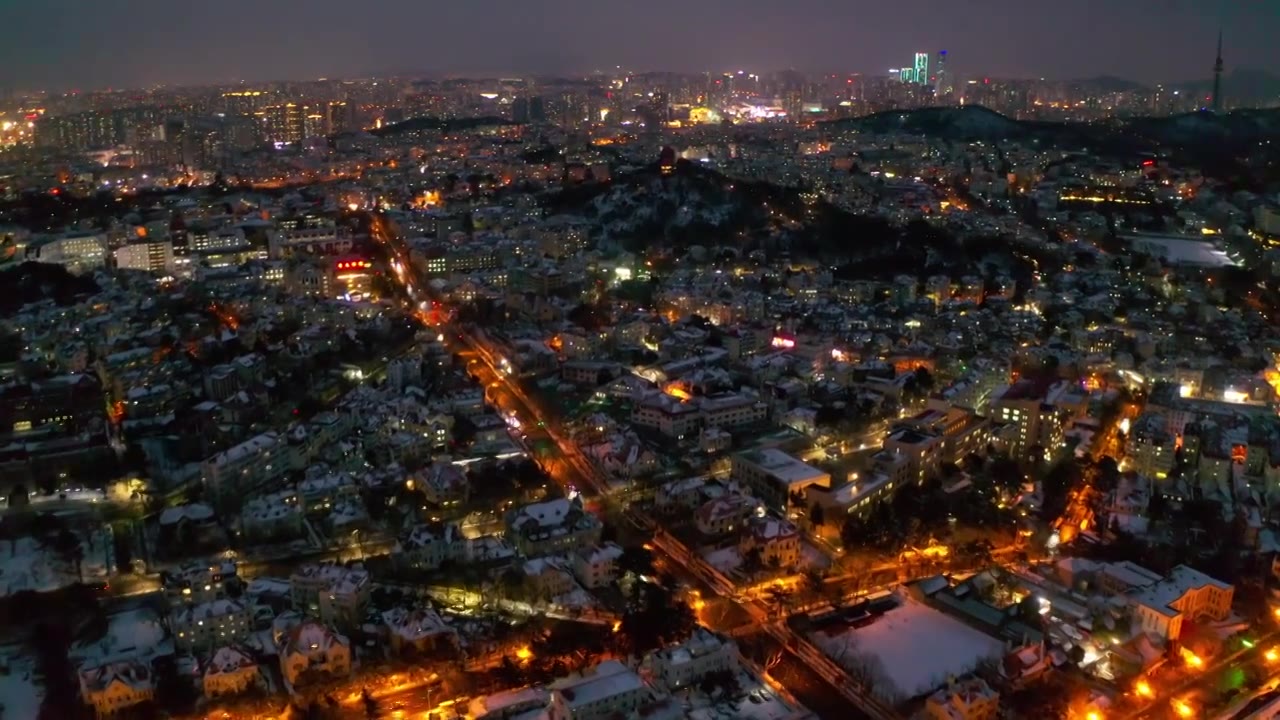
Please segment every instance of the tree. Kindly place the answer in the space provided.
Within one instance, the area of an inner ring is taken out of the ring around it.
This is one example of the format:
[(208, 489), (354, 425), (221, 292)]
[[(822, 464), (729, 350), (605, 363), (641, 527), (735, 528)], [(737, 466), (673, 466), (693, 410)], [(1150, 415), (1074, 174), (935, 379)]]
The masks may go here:
[(623, 615), (620, 622), (618, 635), (624, 640), (632, 654), (639, 655), (669, 643), (687, 638), (696, 625), (696, 616), (688, 605), (676, 597), (674, 588), (661, 585), (645, 584), (641, 592), (642, 598), (639, 607), (631, 607)]
[(822, 505), (816, 503), (811, 506), (809, 518), (813, 526), (820, 527), (824, 525), (825, 521), (825, 512)]
[(618, 559), (617, 568), (622, 575), (631, 574), (638, 576), (645, 576), (652, 577), (655, 573), (653, 552), (641, 546), (629, 546), (624, 548), (622, 553)]
[(117, 571), (121, 573), (130, 573), (133, 571), (132, 560), (132, 544), (129, 537), (126, 533), (118, 532), (113, 532), (113, 541), (114, 554), (116, 562)]

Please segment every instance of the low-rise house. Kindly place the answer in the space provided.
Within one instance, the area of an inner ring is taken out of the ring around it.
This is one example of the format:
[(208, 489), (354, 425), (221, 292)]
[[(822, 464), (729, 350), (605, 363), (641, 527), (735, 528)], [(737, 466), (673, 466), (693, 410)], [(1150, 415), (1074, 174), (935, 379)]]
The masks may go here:
[(557, 680), (551, 686), (551, 698), (546, 710), (549, 720), (604, 720), (621, 715), (625, 717), (637, 709), (652, 696), (651, 691), (634, 671), (616, 660), (607, 660), (581, 674)]
[(704, 503), (695, 513), (695, 523), (700, 533), (709, 536), (716, 536), (740, 530), (750, 518), (763, 511), (760, 502), (749, 496), (738, 494), (727, 494)]
[(152, 700), (155, 695), (155, 681), (150, 669), (146, 664), (132, 660), (120, 660), (80, 671), (79, 680), (82, 697), (86, 703), (92, 706), (98, 718), (111, 717), (127, 709)]
[(574, 575), (582, 586), (588, 589), (594, 589), (609, 585), (617, 579), (617, 562), (623, 553), (623, 549), (615, 543), (610, 542), (598, 547), (580, 549), (571, 555), (572, 566)]
[(536, 556), (556, 552), (564, 552), (598, 543), (603, 526), (597, 517), (585, 511), (580, 501), (562, 498), (523, 506), (515, 509), (508, 514), (506, 521), (508, 537), (519, 552), (527, 556)]
[(427, 570), (437, 569), (446, 562), (462, 560), (466, 552), (466, 542), (454, 524), (443, 525), (416, 525), (400, 539), (397, 549), (397, 554), (402, 562), (411, 567)]
[(310, 512), (326, 510), (343, 499), (359, 496), (359, 487), (352, 476), (344, 472), (323, 472), (310, 475), (297, 484), (297, 492), (301, 499), (305, 509)]
[(453, 463), (435, 462), (409, 478), (423, 492), (428, 501), (441, 508), (457, 506), (465, 503), (469, 497), (470, 483), (466, 471)]
[(246, 542), (269, 542), (300, 537), (305, 533), (303, 508), (295, 491), (283, 491), (253, 498), (246, 502), (241, 513), (241, 531)]
[(236, 562), (230, 561), (206, 562), (195, 561), (184, 565), (174, 570), (161, 572), (161, 580), (167, 599), (171, 606), (181, 604), (190, 605), (203, 603), (227, 597), (227, 583), (238, 582)]
[(657, 508), (664, 511), (691, 510), (699, 506), (703, 500), (702, 489), (706, 483), (706, 478), (700, 476), (671, 481), (660, 486), (655, 493), (654, 502)]
[(530, 597), (536, 599), (548, 600), (572, 592), (576, 586), (567, 562), (560, 557), (551, 556), (527, 560), (523, 565), (524, 583)]
[(671, 692), (694, 685), (709, 674), (720, 672), (737, 672), (739, 665), (738, 649), (734, 642), (699, 625), (690, 638), (680, 645), (664, 648), (651, 653), (645, 660), (644, 666), (655, 685)]
[(324, 682), (349, 676), (351, 671), (351, 652), (349, 640), (319, 622), (312, 620), (304, 620), (284, 633), (279, 651), (279, 660), (283, 677), (290, 686), (299, 687), (318, 682)]
[(224, 599), (180, 608), (170, 619), (177, 647), (185, 650), (210, 648), (244, 641), (254, 629), (250, 610), (243, 604), (235, 600)]
[(465, 717), (471, 720), (509, 720), (513, 718), (523, 718), (528, 713), (541, 711), (548, 703), (551, 693), (540, 685), (512, 690), (504, 691), (472, 699), (468, 705)]
[(740, 552), (745, 553), (753, 551), (759, 551), (761, 561), (766, 567), (790, 570), (798, 566), (801, 556), (800, 535), (795, 525), (787, 521), (769, 517), (754, 517), (747, 522), (748, 530), (743, 535), (740, 541)]
[(262, 678), (258, 664), (251, 654), (245, 649), (235, 646), (224, 646), (217, 649), (204, 663), (203, 686), (205, 696), (211, 698), (242, 693), (253, 687), (262, 685)]
[(930, 695), (926, 701), (925, 709), (926, 715), (930, 720), (995, 720), (999, 715), (999, 694), (980, 678), (971, 677), (966, 679), (954, 682)]
[(430, 652), (444, 645), (456, 646), (458, 641), (457, 633), (435, 610), (427, 607), (413, 609), (397, 608), (382, 613), (382, 619), (387, 628), (391, 651), (397, 655), (409, 652), (424, 653)]
[(290, 578), (292, 588), (294, 607), (305, 612), (315, 613), (324, 621), (348, 627), (358, 624), (363, 618), (371, 587), (369, 572), (362, 569), (352, 569), (330, 564), (312, 564), (299, 567)]

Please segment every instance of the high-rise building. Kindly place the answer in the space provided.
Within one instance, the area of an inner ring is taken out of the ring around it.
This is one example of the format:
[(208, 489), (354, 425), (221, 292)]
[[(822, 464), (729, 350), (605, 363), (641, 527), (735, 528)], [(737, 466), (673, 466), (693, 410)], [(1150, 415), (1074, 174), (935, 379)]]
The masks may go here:
[(333, 101), (328, 103), (327, 109), (326, 132), (330, 134), (339, 134), (356, 130), (355, 106), (347, 101)]
[(547, 114), (544, 101), (541, 96), (534, 96), (529, 99), (528, 110), (529, 108), (529, 121), (537, 123), (546, 122), (547, 118)]
[(518, 97), (513, 100), (511, 107), (511, 118), (513, 122), (520, 123), (527, 123), (530, 119), (530, 114), (529, 99), (522, 97)]
[(1212, 108), (1214, 112), (1220, 112), (1222, 108), (1221, 77), (1223, 70), (1222, 45), (1222, 33), (1220, 29), (1218, 37), (1217, 52), (1214, 70), (1214, 75), (1212, 101)]
[(298, 143), (306, 136), (307, 107), (290, 102), (265, 108), (263, 113), (266, 134), (270, 142), (285, 143)]
[(917, 52), (915, 55), (914, 70), (914, 80), (917, 84), (926, 85), (930, 82), (929, 67), (929, 54)]
[(173, 247), (170, 240), (152, 240), (132, 243), (122, 246), (114, 251), (114, 256), (117, 268), (137, 270), (164, 275), (171, 274), (173, 266)]
[(241, 115), (250, 116), (263, 107), (269, 99), (262, 91), (252, 90), (245, 91), (233, 91), (223, 93), (222, 98), (225, 112), (230, 115)]
[(948, 54), (946, 50), (940, 50), (937, 56), (935, 74), (935, 94), (940, 96), (950, 93), (952, 88), (952, 83), (947, 73), (946, 66), (946, 62)]

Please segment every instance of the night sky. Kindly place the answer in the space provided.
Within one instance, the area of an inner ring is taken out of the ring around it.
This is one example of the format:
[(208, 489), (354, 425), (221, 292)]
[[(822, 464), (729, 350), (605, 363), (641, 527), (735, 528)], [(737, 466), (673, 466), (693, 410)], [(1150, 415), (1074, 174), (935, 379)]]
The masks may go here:
[(486, 74), (579, 73), (618, 65), (637, 70), (768, 70), (785, 68), (880, 73), (909, 62), (913, 52), (948, 50), (952, 68), (964, 76), (1075, 78), (1109, 74), (1149, 83), (1210, 77), (1218, 26), (1226, 33), (1226, 68), (1274, 68), (1280, 60), (1280, 0), (402, 0), (0, 0), (0, 89), (136, 87), (149, 84), (344, 77), (392, 73)]

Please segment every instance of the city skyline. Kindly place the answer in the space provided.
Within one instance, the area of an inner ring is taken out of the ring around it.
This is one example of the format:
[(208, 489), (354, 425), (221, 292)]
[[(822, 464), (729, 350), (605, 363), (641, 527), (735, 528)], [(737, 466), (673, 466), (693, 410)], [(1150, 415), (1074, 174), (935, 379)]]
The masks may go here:
[[(7, 58), (0, 65), (0, 88), (66, 90), (363, 76), (373, 74), (578, 74), (614, 67), (685, 72), (745, 67), (760, 71), (788, 68), (878, 74), (909, 60), (913, 52), (948, 50), (952, 69), (960, 74), (1069, 79), (1109, 75), (1146, 83), (1204, 80), (1212, 75), (1217, 30), (1223, 31), (1225, 72), (1272, 66), (1276, 57), (1268, 39), (1280, 31), (1280, 12), (1257, 5), (1218, 7), (1181, 0), (1117, 7), (1092, 0), (1067, 6), (992, 0), (930, 4), (924, 13), (906, 14), (880, 3), (851, 3), (836, 8), (818, 0), (803, 0), (780, 7), (764, 1), (707, 0), (691, 7), (666, 0), (640, 7), (585, 7), (573, 0), (549, 0), (534, 7), (502, 2), (483, 12), (469, 5), (428, 7), (399, 0), (377, 0), (355, 13), (332, 0), (295, 5), (294, 0), (279, 0), (271, 18), (245, 0), (231, 0), (215, 6), (164, 7), (149, 0), (138, 0), (128, 10), (73, 1), (76, 10), (56, 13), (41, 5), (12, 6), (0, 12)], [(1094, 21), (1106, 10), (1105, 27)]]

